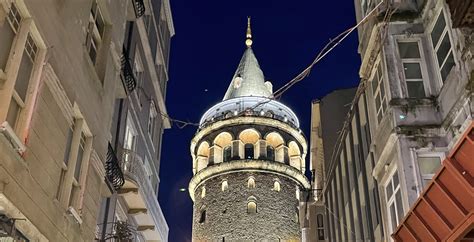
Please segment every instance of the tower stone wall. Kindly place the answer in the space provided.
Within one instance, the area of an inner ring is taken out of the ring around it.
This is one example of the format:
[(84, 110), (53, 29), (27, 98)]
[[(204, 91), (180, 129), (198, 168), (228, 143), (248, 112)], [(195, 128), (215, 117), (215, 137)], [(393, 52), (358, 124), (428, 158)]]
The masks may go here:
[[(300, 230), (298, 220), (298, 200), (296, 194), (298, 183), (291, 179), (281, 175), (256, 171), (243, 171), (219, 175), (201, 183), (195, 191), (195, 198), (193, 220), (193, 241), (252, 241), (257, 238), (269, 241), (298, 241), (300, 237)], [(248, 213), (248, 203), (253, 201), (256, 205), (256, 214)], [(249, 178), (255, 180), (255, 187), (249, 187)], [(227, 182), (227, 188), (222, 189), (222, 182)], [(275, 182), (279, 183), (280, 189), (275, 189)], [(204, 188), (206, 194), (201, 194)]]

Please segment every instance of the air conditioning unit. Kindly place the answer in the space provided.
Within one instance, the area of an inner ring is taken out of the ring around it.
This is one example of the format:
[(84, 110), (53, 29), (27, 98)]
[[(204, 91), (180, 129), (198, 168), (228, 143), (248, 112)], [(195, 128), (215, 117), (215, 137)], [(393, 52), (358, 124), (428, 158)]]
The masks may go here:
[(5, 122), (4, 121), (0, 126), (0, 132), (4, 134), (9, 140), (13, 147), (19, 154), (23, 154), (25, 152), (26, 148), (22, 141), (20, 139), (16, 134), (13, 129), (6, 120)]
[(77, 222), (78, 224), (82, 224), (83, 221), (82, 220), (79, 214), (73, 207), (69, 207), (68, 210), (67, 210), (70, 215), (72, 215)]

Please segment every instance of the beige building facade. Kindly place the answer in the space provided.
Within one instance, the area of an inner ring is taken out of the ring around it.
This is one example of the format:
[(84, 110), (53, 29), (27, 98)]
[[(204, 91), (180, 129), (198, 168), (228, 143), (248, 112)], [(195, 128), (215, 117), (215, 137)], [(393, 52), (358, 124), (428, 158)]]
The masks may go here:
[(114, 194), (107, 164), (108, 144), (112, 140), (111, 129), (116, 99), (125, 98), (133, 88), (122, 78), (124, 71), (122, 60), (126, 23), (138, 19), (137, 13), (143, 1), (122, 0), (118, 1), (92, 0), (76, 1), (50, 0), (46, 1), (26, 0), (0, 0), (0, 241), (93, 241), (96, 237), (97, 228), (102, 200)]
[[(359, 22), (373, 11), (374, 15), (358, 28), (359, 46), (362, 62), (360, 69), (361, 83), (346, 105), (348, 110), (341, 109), (344, 116), (338, 124), (324, 122), (325, 117), (333, 115), (323, 111), (313, 114), (313, 125), (311, 143), (311, 164), (315, 174), (314, 186), (315, 196), (313, 221), (319, 213), (324, 217), (324, 236), (311, 241), (321, 241), (392, 241), (391, 236), (441, 165), (441, 162), (452, 149), (472, 121), (473, 114), (473, 67), (472, 21), (469, 17), (472, 12), (472, 1), (385, 1), (355, 0), (356, 15)], [(333, 128), (336, 139), (328, 138), (324, 132)], [(331, 104), (323, 102), (313, 104), (314, 110)]]

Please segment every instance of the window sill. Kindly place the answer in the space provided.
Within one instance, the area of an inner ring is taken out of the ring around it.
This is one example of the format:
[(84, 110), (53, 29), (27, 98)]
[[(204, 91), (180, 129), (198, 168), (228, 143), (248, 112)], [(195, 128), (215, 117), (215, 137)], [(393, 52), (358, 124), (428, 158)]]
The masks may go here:
[(75, 219), (78, 224), (82, 224), (83, 221), (80, 215), (75, 209), (76, 208), (70, 207), (69, 207), (67, 211), (68, 215), (70, 215)]

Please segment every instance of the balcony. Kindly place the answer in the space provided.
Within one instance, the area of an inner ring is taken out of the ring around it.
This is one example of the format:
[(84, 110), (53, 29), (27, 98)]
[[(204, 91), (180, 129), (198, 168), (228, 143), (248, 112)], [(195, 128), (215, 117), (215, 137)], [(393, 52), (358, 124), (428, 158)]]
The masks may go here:
[(127, 95), (133, 91), (136, 87), (137, 86), (137, 82), (135, 78), (131, 64), (129, 60), (129, 55), (128, 50), (124, 47), (123, 46), (123, 51), (121, 59), (121, 76), (122, 82), (126, 91)]
[(99, 241), (103, 242), (108, 241), (139, 241), (137, 233), (136, 228), (129, 224), (125, 221), (117, 221), (107, 224), (111, 226), (111, 231), (107, 233), (103, 236), (100, 232), (100, 227), (97, 227), (96, 236), (96, 240)]
[(130, 1), (128, 6), (129, 6), (127, 10), (127, 20), (130, 21), (134, 21), (139, 18), (143, 16), (145, 14), (146, 10), (145, 4), (144, 0), (128, 0)]
[(453, 24), (453, 27), (457, 28), (460, 27), (468, 27), (473, 28), (474, 26), (474, 1), (472, 0), (448, 0), (446, 1), (449, 6), (450, 11)]
[(119, 162), (115, 153), (110, 143), (109, 143), (108, 147), (107, 158), (105, 163), (106, 177), (109, 182), (114, 188), (116, 191), (120, 189), (123, 185), (124, 183), (124, 179), (122, 171), (120, 167)]
[(121, 166), (122, 166), (125, 179), (125, 183), (119, 191), (119, 193), (123, 198), (128, 208), (128, 214), (134, 217), (137, 224), (137, 232), (141, 232), (146, 240), (155, 240), (159, 237), (159, 241), (167, 241), (169, 229), (165, 220), (164, 216), (158, 203), (157, 197), (151, 183), (142, 158), (132, 151), (124, 149), (122, 152)]

